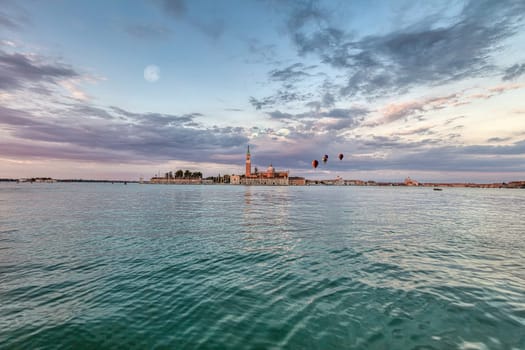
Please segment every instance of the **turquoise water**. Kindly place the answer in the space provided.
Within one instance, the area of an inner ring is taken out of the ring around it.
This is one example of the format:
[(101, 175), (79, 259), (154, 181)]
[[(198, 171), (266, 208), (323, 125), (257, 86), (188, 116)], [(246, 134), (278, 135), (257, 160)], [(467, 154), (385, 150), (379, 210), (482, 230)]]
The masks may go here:
[(281, 349), (525, 349), (525, 191), (504, 189), (445, 189), (440, 193), (427, 188), (183, 186), (100, 184), (56, 184), (0, 184), (0, 348), (17, 349), (57, 348)]

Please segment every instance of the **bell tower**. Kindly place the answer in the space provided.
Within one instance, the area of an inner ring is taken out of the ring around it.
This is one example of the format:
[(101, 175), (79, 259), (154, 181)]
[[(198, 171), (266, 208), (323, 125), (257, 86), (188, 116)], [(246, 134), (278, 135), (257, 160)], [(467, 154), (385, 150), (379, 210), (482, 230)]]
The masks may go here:
[(247, 148), (246, 159), (246, 170), (245, 175), (246, 177), (250, 177), (251, 175), (251, 157), (250, 153), (249, 144)]

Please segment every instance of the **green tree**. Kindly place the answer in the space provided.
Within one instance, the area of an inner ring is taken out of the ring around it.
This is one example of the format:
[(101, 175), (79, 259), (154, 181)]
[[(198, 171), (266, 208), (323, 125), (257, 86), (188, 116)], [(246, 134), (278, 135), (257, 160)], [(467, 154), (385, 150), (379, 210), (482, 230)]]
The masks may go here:
[(184, 174), (182, 170), (177, 170), (175, 174), (175, 178), (182, 178)]

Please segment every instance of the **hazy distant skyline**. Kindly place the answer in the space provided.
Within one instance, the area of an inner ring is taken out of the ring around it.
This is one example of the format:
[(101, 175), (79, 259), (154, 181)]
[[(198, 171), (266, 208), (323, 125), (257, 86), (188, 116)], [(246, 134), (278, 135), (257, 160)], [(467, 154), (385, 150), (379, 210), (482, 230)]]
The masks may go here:
[[(243, 172), (246, 146), (250, 145), (253, 165), (264, 170), (271, 162), (276, 169), (290, 170), (292, 175), (313, 178), (351, 178), (398, 181), (407, 176), (423, 181), (462, 181), (493, 182), (525, 179), (525, 1), (492, 1), (279, 1), (275, 0), (229, 1), (138, 0), (134, 1), (0, 1), (0, 177), (50, 176), (55, 178), (136, 179), (181, 168), (204, 172), (204, 176)], [(328, 153), (329, 162), (313, 171), (310, 163)], [(336, 159), (338, 152), (345, 155), (343, 162)]]

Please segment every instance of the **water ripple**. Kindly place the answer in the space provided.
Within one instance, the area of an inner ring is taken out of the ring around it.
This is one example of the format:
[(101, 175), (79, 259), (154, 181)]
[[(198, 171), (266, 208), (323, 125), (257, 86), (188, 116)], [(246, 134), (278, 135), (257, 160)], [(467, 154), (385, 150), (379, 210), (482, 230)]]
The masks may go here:
[(525, 192), (504, 190), (451, 189), (437, 195), (427, 189), (398, 188), (312, 187), (277, 188), (228, 186), (121, 186), (86, 184), (45, 184), (36, 187), (19, 184), (0, 187), (0, 342), (3, 348), (126, 348), (365, 349), (525, 349), (525, 257), (524, 222), (518, 219), (525, 208)]

